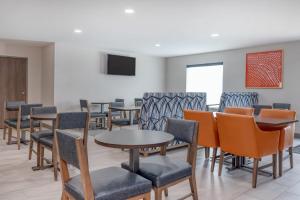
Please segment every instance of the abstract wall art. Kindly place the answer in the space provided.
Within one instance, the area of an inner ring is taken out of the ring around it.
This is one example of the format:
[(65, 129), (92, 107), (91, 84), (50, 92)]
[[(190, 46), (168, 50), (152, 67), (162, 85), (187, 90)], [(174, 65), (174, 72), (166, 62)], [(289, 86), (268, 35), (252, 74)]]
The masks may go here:
[(282, 88), (282, 82), (283, 60), (283, 50), (274, 50), (276, 51), (271, 51), (251, 53), (247, 53), (246, 58), (246, 79), (245, 83), (247, 88)]

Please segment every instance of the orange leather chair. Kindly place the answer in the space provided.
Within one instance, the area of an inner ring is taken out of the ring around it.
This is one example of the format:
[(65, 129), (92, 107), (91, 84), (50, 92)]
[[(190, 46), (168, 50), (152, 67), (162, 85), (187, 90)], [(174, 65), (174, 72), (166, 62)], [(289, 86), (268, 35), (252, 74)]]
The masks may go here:
[[(279, 176), (282, 176), (282, 171), (283, 153), (284, 149), (288, 148), (290, 160), (290, 167), (293, 168), (293, 154), (292, 150), (293, 146), (295, 129), (295, 123), (294, 123), (280, 131), (280, 136), (278, 149), (279, 151)], [(296, 113), (297, 112), (288, 110), (270, 109), (262, 109), (260, 113), (261, 118), (262, 117), (267, 117), (283, 119), (288, 119), (295, 120), (296, 118)]]
[[(198, 133), (198, 145), (205, 147), (206, 149), (213, 148), (213, 154), (211, 166), (211, 173), (212, 171), (213, 173), (215, 164), (217, 152), (217, 148), (219, 147), (219, 137), (218, 135), (216, 121), (214, 116), (212, 112), (200, 111), (188, 110), (184, 110), (184, 119), (190, 120), (194, 120), (198, 122), (199, 122)], [(209, 152), (208, 155), (206, 153), (206, 157), (209, 157)]]
[(228, 113), (235, 114), (245, 115), (252, 116), (254, 112), (254, 108), (242, 107), (227, 107), (224, 109), (224, 113)]
[(252, 187), (255, 188), (256, 187), (258, 166), (260, 159), (264, 156), (273, 155), (273, 178), (276, 178), (277, 158), (277, 154), (279, 141), (280, 131), (263, 131), (258, 128), (255, 121), (253, 116), (248, 116), (233, 114), (217, 113), (217, 123), (219, 135), (221, 152), (219, 168), (219, 176), (221, 175), (224, 158), (224, 151), (238, 156), (249, 157), (254, 158), (253, 174), (252, 181)]

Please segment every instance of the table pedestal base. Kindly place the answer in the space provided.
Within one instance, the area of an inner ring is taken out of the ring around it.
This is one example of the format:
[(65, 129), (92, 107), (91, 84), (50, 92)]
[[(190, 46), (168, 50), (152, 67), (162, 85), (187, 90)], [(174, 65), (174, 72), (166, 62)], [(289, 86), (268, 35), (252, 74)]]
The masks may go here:
[(129, 159), (129, 163), (130, 171), (135, 172), (137, 172), (139, 168), (139, 149), (130, 149), (129, 154), (130, 154), (129, 157), (130, 157)]

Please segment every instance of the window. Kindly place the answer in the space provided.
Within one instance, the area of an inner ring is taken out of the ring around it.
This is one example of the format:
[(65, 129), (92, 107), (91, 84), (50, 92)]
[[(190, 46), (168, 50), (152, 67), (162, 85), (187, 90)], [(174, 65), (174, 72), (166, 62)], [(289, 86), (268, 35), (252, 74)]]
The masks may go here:
[(223, 63), (209, 63), (207, 64), (188, 65), (187, 67), (186, 74), (186, 91), (189, 92), (206, 92), (207, 94), (207, 104), (219, 104), (219, 103), (223, 88)]

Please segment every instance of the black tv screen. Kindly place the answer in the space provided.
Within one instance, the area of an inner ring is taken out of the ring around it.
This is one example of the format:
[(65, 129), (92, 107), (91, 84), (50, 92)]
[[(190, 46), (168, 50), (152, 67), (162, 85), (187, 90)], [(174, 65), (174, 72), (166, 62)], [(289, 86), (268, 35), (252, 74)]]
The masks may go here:
[(132, 57), (128, 57), (124, 56), (114, 55), (108, 54), (107, 71), (108, 74), (117, 75), (122, 75), (135, 76), (135, 65), (136, 59)]

